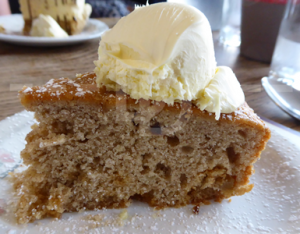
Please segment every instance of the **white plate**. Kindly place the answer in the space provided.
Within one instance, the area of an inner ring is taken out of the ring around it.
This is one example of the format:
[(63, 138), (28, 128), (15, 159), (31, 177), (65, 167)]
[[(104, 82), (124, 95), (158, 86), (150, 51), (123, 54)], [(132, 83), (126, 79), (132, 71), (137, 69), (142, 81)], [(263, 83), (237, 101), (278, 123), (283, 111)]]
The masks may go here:
[[(84, 212), (80, 213), (64, 213), (61, 220), (46, 219), (26, 225), (17, 225), (13, 217), (11, 201), (11, 185), (7, 178), (0, 179), (0, 233), (14, 234), (19, 233), (125, 233), (249, 233), (300, 233), (300, 138), (292, 133), (270, 124), (268, 124), (272, 132), (272, 137), (262, 155), (261, 159), (255, 165), (256, 174), (250, 180), (256, 185), (251, 192), (241, 197), (233, 197), (231, 202), (214, 203), (208, 206), (201, 207), (198, 215), (192, 214), (192, 205), (178, 209), (168, 209), (160, 211), (156, 211), (144, 204), (136, 201), (127, 209), (129, 218), (124, 221), (124, 227), (117, 224), (118, 218), (121, 211), (116, 209)], [(0, 122), (0, 162), (2, 162), (1, 170), (2, 176), (9, 170), (15, 167), (20, 160), (19, 151), (25, 146), (24, 137), (30, 131), (30, 127), (34, 122), (32, 113), (24, 111)], [(87, 215), (104, 214), (105, 218), (100, 227), (93, 227), (93, 221), (88, 221)]]
[(0, 33), (0, 41), (3, 41), (15, 44), (23, 45), (36, 46), (55, 46), (70, 45), (86, 41), (93, 39), (98, 38), (109, 28), (106, 24), (98, 20), (93, 19), (89, 19), (85, 27), (81, 33), (76, 35), (69, 36), (68, 38), (60, 38), (40, 37), (36, 37), (26, 36), (22, 35), (22, 31), (24, 23), (23, 18), (21, 14), (12, 14), (14, 15), (0, 16), (0, 25), (4, 27), (6, 31), (5, 35)]

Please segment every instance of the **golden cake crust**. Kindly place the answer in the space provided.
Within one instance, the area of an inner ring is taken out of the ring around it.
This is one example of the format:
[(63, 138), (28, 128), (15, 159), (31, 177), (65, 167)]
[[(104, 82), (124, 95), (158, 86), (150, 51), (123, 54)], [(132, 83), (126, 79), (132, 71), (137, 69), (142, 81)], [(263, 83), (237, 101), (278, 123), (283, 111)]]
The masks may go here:
[[(82, 102), (91, 105), (100, 105), (103, 109), (103, 111), (107, 111), (116, 108), (116, 105), (120, 105), (125, 104), (129, 106), (142, 105), (148, 105), (148, 101), (141, 99), (138, 100), (130, 98), (130, 96), (121, 91), (115, 92), (106, 90), (105, 86), (97, 87), (95, 73), (88, 73), (84, 74), (80, 74), (74, 79), (64, 78), (56, 79), (52, 79), (43, 86), (36, 86), (32, 88), (25, 87), (18, 93), (22, 104), (30, 111), (35, 110), (31, 107), (44, 103), (55, 102), (75, 102), (73, 103)], [(245, 103), (234, 112), (229, 114), (221, 114), (219, 121), (220, 123), (227, 122), (227, 123), (232, 121), (238, 124), (246, 124), (261, 130), (266, 130), (266, 139), (270, 139), (270, 132), (264, 123), (245, 102)], [(180, 112), (182, 108), (185, 109), (189, 109), (194, 115), (211, 120), (215, 119), (215, 114), (200, 110), (196, 105), (191, 102), (186, 101), (180, 102), (175, 102), (174, 105), (167, 105), (163, 102), (151, 101), (151, 105), (163, 106), (164, 110), (175, 112)]]

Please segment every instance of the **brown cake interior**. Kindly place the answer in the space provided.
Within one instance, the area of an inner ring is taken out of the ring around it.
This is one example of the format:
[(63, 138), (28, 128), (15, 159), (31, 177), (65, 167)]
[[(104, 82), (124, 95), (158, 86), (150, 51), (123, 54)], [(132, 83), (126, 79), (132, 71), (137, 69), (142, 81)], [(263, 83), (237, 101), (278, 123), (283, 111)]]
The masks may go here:
[(235, 112), (230, 114), (222, 114), (219, 121), (215, 121), (215, 115), (199, 109), (190, 102), (177, 103), (173, 106), (169, 106), (162, 102), (135, 100), (122, 92), (108, 92), (104, 88), (97, 88), (94, 73), (78, 76), (75, 81), (64, 78), (50, 81), (44, 87), (24, 88), (20, 93), (21, 102), (27, 110), (34, 111), (39, 124), (34, 126), (26, 138), (27, 144), (21, 155), (25, 164), (30, 166), (25, 172), (14, 174), (14, 186), (19, 197), (19, 201), (16, 216), (19, 223), (26, 223), (49, 216), (60, 217), (63, 212), (87, 209), (128, 207), (132, 198), (140, 199), (157, 208), (183, 206), (189, 204), (205, 203), (212, 199), (218, 201), (234, 195), (241, 195), (251, 190), (254, 185), (249, 185), (249, 178), (253, 171), (252, 165), (259, 157), (270, 135), (270, 131), (265, 125), (253, 112), (246, 103)]

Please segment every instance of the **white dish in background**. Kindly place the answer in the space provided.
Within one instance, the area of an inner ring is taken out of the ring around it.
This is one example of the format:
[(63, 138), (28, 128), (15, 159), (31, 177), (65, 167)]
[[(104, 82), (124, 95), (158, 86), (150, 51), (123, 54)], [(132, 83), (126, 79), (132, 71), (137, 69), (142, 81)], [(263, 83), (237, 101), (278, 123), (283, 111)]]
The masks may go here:
[(103, 33), (110, 28), (104, 23), (98, 20), (93, 19), (89, 19), (83, 31), (79, 34), (70, 36), (66, 38), (37, 37), (25, 36), (22, 33), (24, 22), (23, 18), (21, 14), (14, 14), (12, 15), (0, 16), (0, 25), (4, 27), (6, 31), (5, 35), (0, 33), (0, 41), (21, 45), (34, 46), (45, 46), (43, 47), (55, 46), (70, 45), (75, 44), (97, 38), (100, 38)]
[[(13, 217), (11, 201), (11, 185), (7, 177), (0, 179), (0, 233), (106, 233), (228, 233), (232, 234), (237, 233), (300, 233), (300, 138), (292, 133), (268, 123), (273, 134), (260, 160), (255, 164), (255, 174), (250, 179), (255, 185), (254, 189), (249, 193), (239, 197), (233, 197), (231, 202), (225, 201), (207, 206), (202, 206), (198, 215), (192, 214), (192, 206), (188, 206), (178, 209), (169, 209), (156, 211), (141, 202), (135, 202), (127, 209), (129, 218), (124, 221), (124, 226), (117, 225), (119, 215), (122, 210), (115, 209), (111, 210), (90, 211), (78, 213), (65, 213), (60, 220), (49, 219), (39, 220), (27, 225), (17, 225)], [(24, 139), (34, 121), (32, 113), (24, 111), (0, 122), (0, 172), (3, 176), (20, 162), (19, 153), (24, 147), (25, 143)], [(88, 220), (87, 215), (95, 215), (102, 214), (106, 217), (99, 227), (93, 228), (93, 222)]]

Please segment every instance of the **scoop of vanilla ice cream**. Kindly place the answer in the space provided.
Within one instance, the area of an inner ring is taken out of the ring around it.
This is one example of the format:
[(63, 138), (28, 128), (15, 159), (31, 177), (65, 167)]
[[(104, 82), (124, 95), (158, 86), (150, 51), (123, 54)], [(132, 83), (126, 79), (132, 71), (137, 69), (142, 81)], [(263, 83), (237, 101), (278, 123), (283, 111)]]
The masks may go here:
[(37, 18), (33, 21), (32, 26), (30, 33), (31, 36), (42, 37), (49, 37), (64, 38), (68, 37), (68, 35), (59, 25), (51, 16), (47, 15), (40, 14), (38, 18)]
[(217, 68), (216, 73), (213, 78), (201, 93), (201, 94), (195, 102), (199, 106), (201, 110), (205, 110), (216, 113), (216, 117), (220, 117), (220, 113), (230, 113), (237, 109), (241, 105), (245, 102), (244, 94), (236, 77), (231, 68), (225, 66), (221, 66)]
[(162, 100), (171, 105), (175, 100), (191, 100), (195, 98), (198, 92), (206, 86), (215, 72), (216, 66), (211, 30), (209, 23), (204, 15), (200, 11), (193, 7), (181, 4), (173, 3), (161, 3), (139, 8), (119, 21), (114, 28), (104, 34), (101, 40), (99, 50), (99, 60), (95, 62), (97, 67), (95, 71), (98, 77), (97, 82), (105, 85), (110, 89), (116, 90), (120, 88), (134, 98), (152, 99), (158, 101)]
[[(231, 113), (244, 102), (244, 95), (236, 78), (230, 68), (220, 68), (217, 73), (211, 29), (208, 21), (202, 12), (191, 6), (178, 3), (160, 3), (135, 9), (132, 13), (120, 20), (114, 27), (103, 35), (99, 47), (99, 58), (95, 62), (98, 87), (104, 85), (107, 89), (116, 91), (121, 89), (135, 99), (141, 99), (163, 101), (170, 105), (177, 101), (185, 100), (189, 101), (193, 100), (199, 108), (216, 113), (216, 119), (219, 119), (220, 113)], [(234, 87), (240, 89), (239, 95), (233, 97), (233, 95), (223, 90), (234, 83)], [(220, 104), (213, 103), (216, 99)], [(222, 83), (229, 81), (229, 85)], [(239, 100), (232, 101), (235, 97)]]

